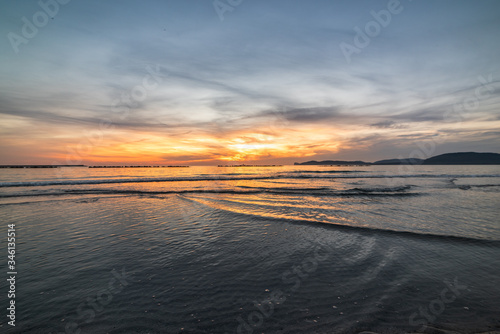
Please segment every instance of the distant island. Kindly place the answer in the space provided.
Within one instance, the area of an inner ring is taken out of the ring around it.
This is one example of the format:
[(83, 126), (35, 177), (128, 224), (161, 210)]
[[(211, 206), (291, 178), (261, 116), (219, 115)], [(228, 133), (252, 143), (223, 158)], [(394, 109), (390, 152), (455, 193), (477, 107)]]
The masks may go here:
[(377, 161), (371, 164), (376, 165), (402, 165), (400, 164), (407, 165), (418, 165), (423, 163), (425, 161), (422, 159), (415, 158), (412, 158), (408, 159), (390, 159)]
[(294, 163), (294, 165), (338, 165), (336, 166), (343, 165), (351, 166), (354, 165), (371, 165), (371, 163), (369, 163), (362, 161), (348, 161), (330, 160), (327, 160), (323, 161), (309, 161), (301, 163)]
[(449, 153), (443, 154), (426, 159), (419, 159), (415, 158), (407, 159), (390, 159), (382, 160), (371, 163), (372, 162), (356, 161), (339, 161), (335, 160), (317, 161), (309, 161), (301, 163), (294, 163), (294, 165), (325, 165), (348, 166), (389, 165), (500, 165), (500, 154), (496, 153), (459, 152), (455, 153)]
[(113, 166), (101, 166), (73, 165), (0, 165), (0, 168), (51, 168), (70, 167), (74, 167), (97, 168), (187, 168), (190, 166), (173, 166), (149, 165), (145, 165)]
[(173, 165), (175, 166), (169, 165), (170, 166), (156, 165), (138, 165), (120, 166), (122, 165), (116, 166), (110, 166), (103, 165), (99, 166), (88, 166), (88, 168), (187, 168), (191, 166), (181, 166)]
[[(425, 159), (412, 158), (406, 159), (388, 159), (371, 162), (367, 162), (359, 160), (351, 161), (339, 160), (309, 161), (299, 163), (295, 161), (294, 165), (311, 165), (334, 166), (360, 166), (383, 165), (500, 165), (500, 153), (459, 152), (454, 153), (448, 153), (439, 155)], [(50, 168), (73, 167), (96, 168), (187, 168), (191, 166), (179, 165), (109, 165), (111, 166), (103, 165), (13, 165), (0, 165), (0, 168)], [(283, 165), (255, 165), (240, 164), (236, 165), (218, 165), (218, 167), (280, 167)]]
[(500, 164), (500, 154), (494, 153), (486, 153), (464, 152), (459, 153), (449, 153), (436, 156), (430, 158), (423, 161), (423, 165), (496, 165)]
[(218, 167), (281, 167), (284, 165), (251, 165), (242, 164), (238, 165), (218, 165)]
[(84, 165), (0, 165), (0, 168), (50, 168), (69, 167), (88, 167)]

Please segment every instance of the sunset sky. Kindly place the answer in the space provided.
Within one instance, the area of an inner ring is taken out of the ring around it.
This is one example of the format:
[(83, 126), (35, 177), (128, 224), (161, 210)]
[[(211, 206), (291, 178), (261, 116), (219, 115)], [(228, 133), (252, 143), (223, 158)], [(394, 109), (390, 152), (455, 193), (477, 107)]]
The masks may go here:
[(399, 157), (421, 157), (459, 151), (500, 152), (500, 1), (400, 1), (206, 0), (121, 1), (43, 0), (0, 2), (0, 164), (180, 164), (203, 165), (234, 162), (287, 164), (297, 161), (334, 159), (371, 161)]

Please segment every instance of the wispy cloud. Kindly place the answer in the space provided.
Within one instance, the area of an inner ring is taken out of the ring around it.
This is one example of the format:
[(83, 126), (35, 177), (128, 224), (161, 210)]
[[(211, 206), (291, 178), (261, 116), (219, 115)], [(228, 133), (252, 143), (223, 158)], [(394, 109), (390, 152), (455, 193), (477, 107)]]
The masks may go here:
[[(145, 159), (206, 163), (239, 159), (291, 162), (300, 158), (354, 158), (359, 155), (367, 159), (390, 158), (411, 150), (417, 140), (425, 140), (437, 134), (446, 136), (446, 142), (439, 149), (475, 149), (498, 151), (500, 73), (498, 32), (500, 28), (499, 4), (495, 1), (467, 2), (413, 2), (350, 64), (346, 64), (337, 44), (355, 37), (354, 26), (364, 24), (375, 4), (320, 0), (313, 4), (297, 0), (249, 1), (221, 23), (210, 2), (155, 1), (142, 5), (127, 0), (119, 6), (92, 0), (68, 3), (46, 27), (14, 53), (7, 37), (0, 42), (0, 136), (3, 164), (25, 161), (45, 163), (65, 157), (67, 150), (87, 144), (86, 133), (100, 131), (102, 141), (90, 150), (84, 161), (107, 161)], [(22, 17), (40, 9), (35, 2), (1, 3), (0, 29), (6, 34), (11, 31), (22, 35)], [(122, 101), (138, 85), (142, 85), (148, 66), (159, 67), (162, 81), (125, 114), (116, 111), (116, 101)], [(446, 114), (476, 96), (478, 76), (493, 78), (475, 109), (464, 109), (460, 119), (446, 119)], [(102, 131), (103, 121), (114, 126)]]

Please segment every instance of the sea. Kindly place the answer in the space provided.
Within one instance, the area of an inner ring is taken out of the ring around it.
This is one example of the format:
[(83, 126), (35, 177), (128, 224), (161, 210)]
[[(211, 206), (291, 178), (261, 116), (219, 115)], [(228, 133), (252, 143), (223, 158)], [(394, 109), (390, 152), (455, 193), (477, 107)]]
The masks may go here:
[[(2, 219), (2, 264), (0, 333), (391, 333), (475, 333), (500, 330), (500, 166), (300, 166), (263, 166), (164, 168), (0, 168), (0, 212)], [(15, 233), (15, 256), (9, 260), (7, 236), (10, 227)], [(12, 300), (15, 308), (12, 322)]]

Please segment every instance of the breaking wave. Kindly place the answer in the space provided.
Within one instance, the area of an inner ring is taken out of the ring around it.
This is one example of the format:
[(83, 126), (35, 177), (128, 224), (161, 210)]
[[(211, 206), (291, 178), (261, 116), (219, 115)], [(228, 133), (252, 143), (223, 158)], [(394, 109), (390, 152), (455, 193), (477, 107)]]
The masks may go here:
[(208, 177), (204, 176), (194, 177), (171, 177), (149, 178), (94, 179), (76, 180), (43, 181), (29, 182), (0, 182), (0, 188), (11, 187), (37, 187), (46, 186), (69, 185), (113, 184), (128, 183), (144, 183), (167, 182), (177, 182), (182, 181), (186, 182), (197, 181), (210, 181), (267, 180), (280, 179), (284, 180), (289, 179), (349, 179), (404, 178), (495, 178), (499, 178), (500, 174), (481, 174), (477, 175), (445, 174), (385, 174), (363, 175), (352, 175), (318, 176), (302, 175), (290, 174), (268, 175), (242, 177), (226, 176), (212, 176)]
[(0, 194), (0, 198), (23, 197), (48, 196), (81, 195), (153, 195), (184, 194), (194, 193), (207, 194), (238, 194), (242, 195), (251, 194), (260, 194), (262, 193), (288, 195), (313, 196), (412, 196), (419, 195), (419, 193), (411, 193), (405, 192), (410, 186), (390, 188), (357, 188), (346, 190), (335, 190), (328, 188), (274, 188), (246, 187), (240, 186), (241, 190), (226, 188), (228, 189), (191, 189), (173, 190), (151, 191), (123, 189), (57, 189), (47, 192), (14, 193), (4, 194)]

